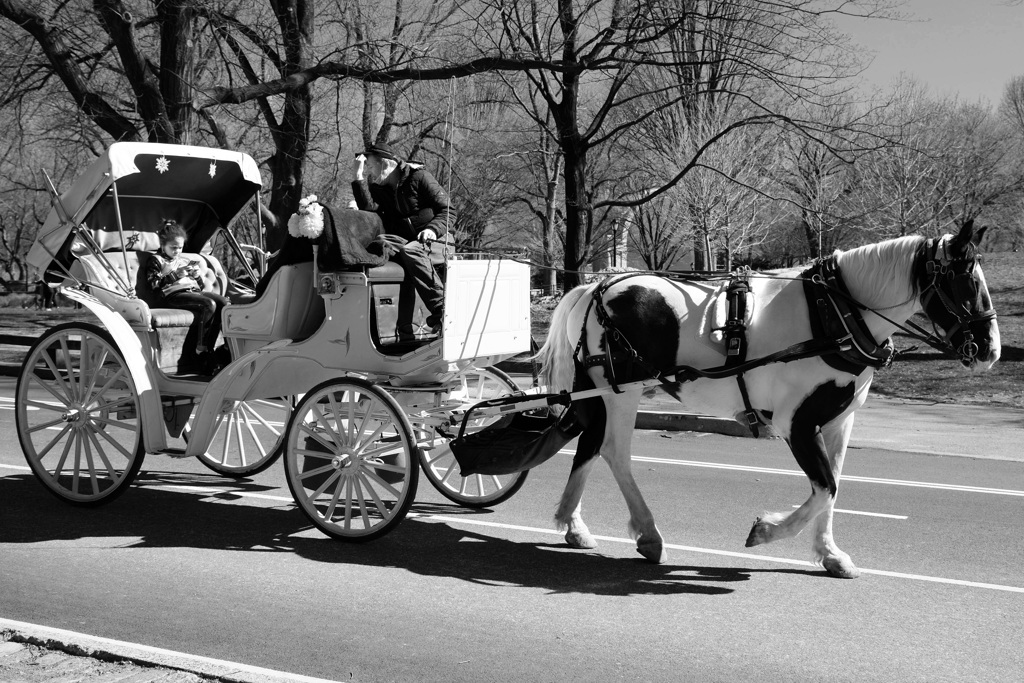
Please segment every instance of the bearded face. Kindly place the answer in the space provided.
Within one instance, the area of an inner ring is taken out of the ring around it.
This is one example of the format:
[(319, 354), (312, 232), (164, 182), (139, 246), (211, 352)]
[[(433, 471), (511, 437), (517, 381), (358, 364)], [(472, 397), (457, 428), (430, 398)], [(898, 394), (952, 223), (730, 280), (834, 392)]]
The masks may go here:
[(368, 182), (372, 184), (383, 184), (397, 165), (396, 161), (389, 159), (382, 159), (374, 155), (370, 155), (366, 157), (365, 168), (365, 176)]

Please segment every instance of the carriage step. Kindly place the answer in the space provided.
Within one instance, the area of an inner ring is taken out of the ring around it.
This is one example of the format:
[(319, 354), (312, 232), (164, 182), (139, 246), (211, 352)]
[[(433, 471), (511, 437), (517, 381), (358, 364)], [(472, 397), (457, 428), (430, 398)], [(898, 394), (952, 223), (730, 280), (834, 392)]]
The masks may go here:
[(186, 454), (186, 449), (182, 448), (166, 448), (155, 452), (158, 454), (166, 455), (173, 458), (184, 458), (191, 457)]

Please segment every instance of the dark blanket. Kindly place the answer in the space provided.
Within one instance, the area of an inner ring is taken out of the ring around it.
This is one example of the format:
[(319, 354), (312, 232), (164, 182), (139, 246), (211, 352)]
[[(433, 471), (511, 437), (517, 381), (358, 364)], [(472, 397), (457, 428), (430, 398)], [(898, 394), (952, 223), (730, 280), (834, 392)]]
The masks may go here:
[(318, 249), (317, 266), (320, 271), (331, 272), (343, 271), (365, 266), (375, 267), (383, 264), (387, 259), (381, 248), (381, 243), (377, 238), (384, 233), (382, 221), (376, 213), (351, 209), (340, 209), (332, 206), (324, 205), (324, 231), (317, 240)]
[(383, 254), (379, 240), (374, 240), (384, 232), (381, 220), (376, 213), (346, 209), (340, 209), (324, 204), (324, 232), (316, 240), (287, 234), (281, 248), (270, 262), (267, 271), (256, 285), (256, 296), (262, 295), (274, 273), (283, 266), (312, 262), (314, 257), (314, 244), (318, 247), (317, 268), (322, 271), (331, 272), (349, 270), (363, 266), (379, 266), (388, 259)]

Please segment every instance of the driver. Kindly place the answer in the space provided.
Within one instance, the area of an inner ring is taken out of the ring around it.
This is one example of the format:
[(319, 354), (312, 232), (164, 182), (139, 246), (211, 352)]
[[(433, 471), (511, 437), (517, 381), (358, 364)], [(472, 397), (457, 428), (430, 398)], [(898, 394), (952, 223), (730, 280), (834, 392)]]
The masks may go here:
[(427, 170), (404, 162), (385, 144), (376, 144), (355, 157), (352, 189), (357, 207), (362, 210), (375, 212), (381, 217), (385, 233), (398, 236), (407, 242), (389, 257), (403, 268), (405, 275), (400, 291), (398, 311), (398, 336), (404, 340), (412, 339), (415, 331), (412, 321), (415, 307), (414, 292), (419, 294), (429, 313), (426, 322), (432, 334), (440, 333), (443, 301), (443, 284), (434, 269), (431, 260), (431, 245), (454, 219), (447, 192)]

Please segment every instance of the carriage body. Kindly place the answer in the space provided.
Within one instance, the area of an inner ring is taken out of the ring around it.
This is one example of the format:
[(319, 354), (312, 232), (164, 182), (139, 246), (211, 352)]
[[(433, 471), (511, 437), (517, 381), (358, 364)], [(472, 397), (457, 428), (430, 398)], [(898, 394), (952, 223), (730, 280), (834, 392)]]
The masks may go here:
[[(511, 261), (450, 261), (441, 337), (412, 344), (383, 345), (377, 331), (374, 289), (401, 283), (402, 270), (394, 266), (322, 272), (314, 260), (277, 268), (259, 297), (246, 283), (257, 280), (248, 260), (261, 262), (262, 250), (241, 245), (228, 231), (261, 190), (257, 164), (246, 154), (199, 147), (116, 142), (58, 198), (29, 254), (29, 262), (60, 282), (65, 296), (88, 309), (97, 322), (59, 326), (39, 340), (29, 352), (19, 380), (17, 410), (23, 449), (34, 471), (51, 492), (72, 503), (92, 505), (112, 500), (132, 481), (146, 453), (196, 456), (217, 472), (246, 477), (266, 467), (285, 449), (287, 432), (300, 432), (295, 404), (317, 387), (335, 402), (354, 401), (345, 422), (351, 432), (375, 424), (366, 436), (405, 444), (402, 485), (375, 470), (381, 458), (364, 463), (370, 477), (403, 494), (358, 529), (326, 520), (325, 532), (341, 537), (372, 537), (399, 520), (415, 492), (415, 469), (420, 460), (441, 492), (469, 505), (503, 499), (523, 482), (521, 477), (479, 483), (471, 492), (449, 464), (440, 464), (446, 440), (438, 428), (453, 421), (452, 412), (465, 403), (516, 387), (488, 365), (530, 348), (528, 267)], [(205, 374), (190, 355), (192, 312), (162, 307), (145, 282), (146, 259), (159, 247), (156, 229), (169, 217), (187, 229), (185, 256), (198, 262), (205, 287), (229, 298), (221, 316), (222, 333), (231, 361), (216, 375)], [(304, 492), (309, 507), (315, 510), (315, 491)], [(187, 441), (184, 450), (171, 444), (180, 435)]]

